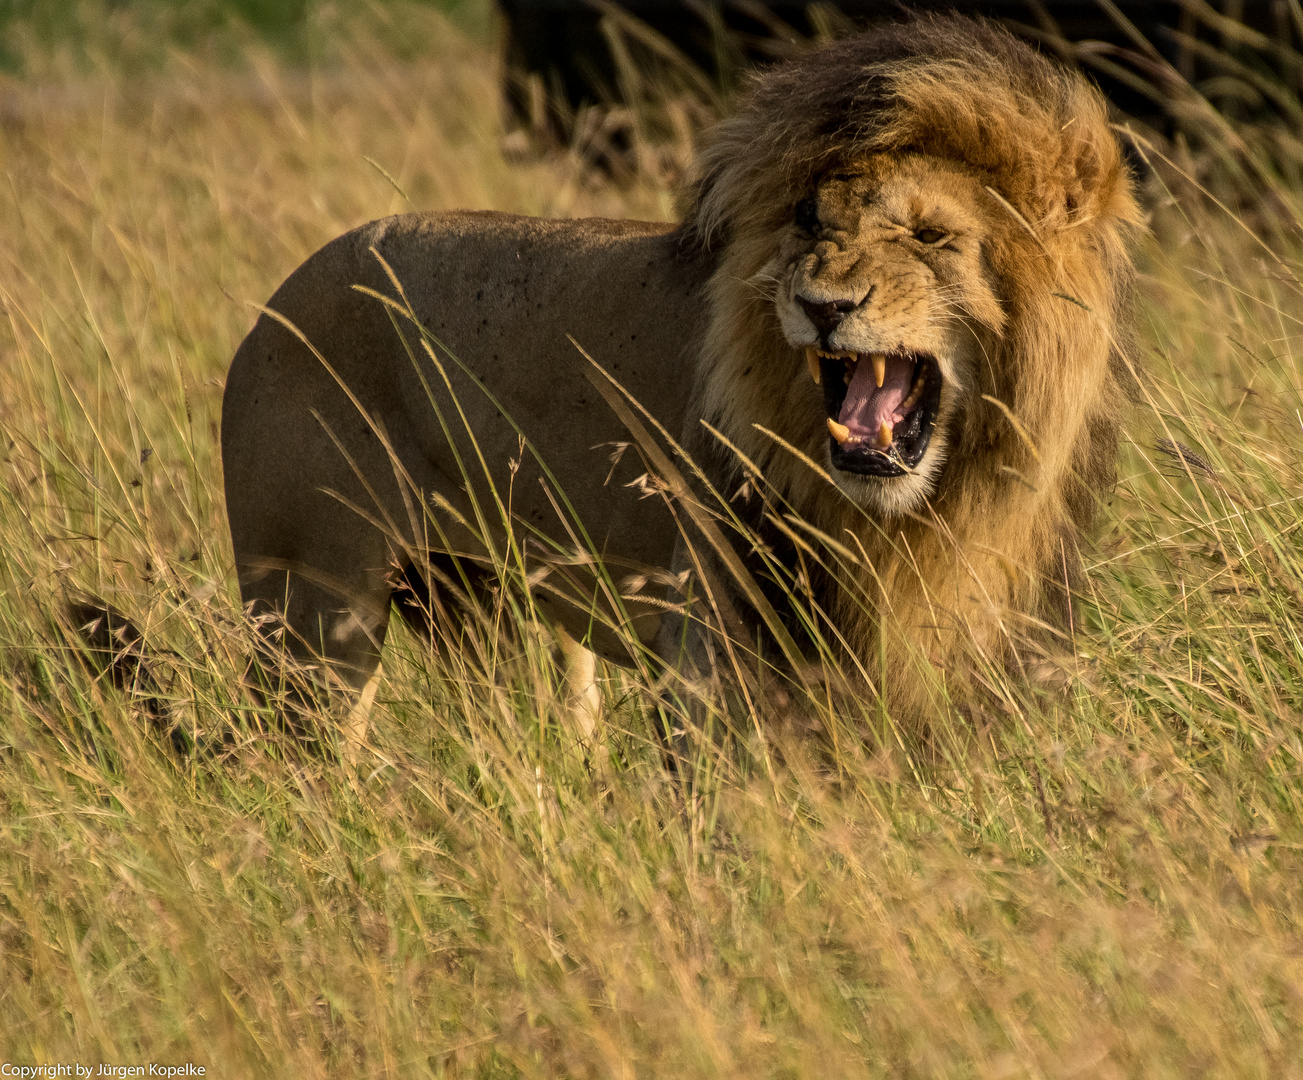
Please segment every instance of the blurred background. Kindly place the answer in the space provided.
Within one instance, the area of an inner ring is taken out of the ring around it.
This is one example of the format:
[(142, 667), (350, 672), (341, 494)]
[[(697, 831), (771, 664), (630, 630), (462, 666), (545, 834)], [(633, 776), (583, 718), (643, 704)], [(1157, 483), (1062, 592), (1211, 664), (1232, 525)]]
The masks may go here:
[[(1300, 74), (1299, 55), (1291, 45), (1303, 29), (1299, 0), (1016, 0), (815, 0), (507, 0), (401, 0), (401, 5), (426, 6), (446, 18), (449, 27), (494, 50), (506, 126), (557, 142), (607, 137), (627, 142), (629, 121), (618, 110), (646, 108), (649, 98), (681, 93), (713, 105), (734, 91), (747, 70), (793, 55), (813, 42), (908, 12), (952, 10), (988, 17), (1092, 74), (1122, 113), (1171, 126), (1173, 108), (1191, 85), (1228, 116), (1260, 118), (1266, 112), (1295, 118), (1289, 94)], [(89, 46), (106, 21), (132, 27), (120, 43), (142, 67), (156, 66), (169, 51), (209, 47), (235, 60), (239, 41), (255, 40), (290, 61), (310, 62), (339, 18), (368, 8), (381, 18), (393, 0), (368, 0), (358, 4), (311, 0), (6, 0), (0, 7), (0, 71), (21, 75), (46, 45), (69, 51)], [(596, 106), (603, 118), (587, 115)]]

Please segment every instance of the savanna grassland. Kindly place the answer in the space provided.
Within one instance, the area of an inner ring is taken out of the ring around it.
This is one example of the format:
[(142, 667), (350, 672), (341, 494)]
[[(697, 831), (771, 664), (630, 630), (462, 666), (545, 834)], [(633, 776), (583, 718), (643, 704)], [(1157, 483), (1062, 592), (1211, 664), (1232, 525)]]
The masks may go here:
[[(1069, 635), (1029, 679), (994, 680), (987, 705), (928, 737), (829, 714), (794, 734), (758, 701), (750, 743), (720, 748), (690, 788), (666, 773), (637, 677), (607, 670), (598, 747), (578, 748), (553, 653), (525, 632), (447, 656), (395, 631), (367, 745), (356, 762), (290, 751), (249, 721), (259, 707), (243, 686), (248, 653), (222, 506), (217, 427), (225, 366), (261, 302), (317, 246), (356, 223), (405, 209), (492, 208), (544, 215), (673, 216), (663, 168), (615, 185), (567, 154), (505, 156), (488, 16), (399, 3), (311, 10), (293, 48), (222, 22), (173, 25), (89, 3), (53, 29), (33, 16), (4, 24), (10, 72), (0, 78), (0, 979), (0, 1061), (204, 1065), (208, 1077), (1303, 1077), (1303, 342), (1297, 188), (1283, 178), (1300, 158), (1288, 128), (1226, 150), (1184, 151), (1144, 177), (1152, 230), (1142, 242), (1137, 354), (1146, 371)], [(81, 592), (104, 597), (145, 629), (166, 714), (188, 730), (235, 731), (223, 757), (174, 755), (139, 694), (120, 693), (81, 662), (62, 611)], [(1219, 182), (1220, 205), (1180, 174)]]

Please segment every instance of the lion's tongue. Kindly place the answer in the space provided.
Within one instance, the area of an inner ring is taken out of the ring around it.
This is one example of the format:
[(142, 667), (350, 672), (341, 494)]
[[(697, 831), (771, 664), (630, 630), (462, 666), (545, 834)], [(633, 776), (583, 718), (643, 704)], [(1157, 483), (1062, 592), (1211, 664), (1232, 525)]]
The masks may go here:
[(852, 438), (876, 438), (884, 422), (893, 426), (904, 418), (897, 413), (910, 389), (914, 368), (913, 361), (903, 357), (887, 357), (883, 386), (876, 387), (872, 362), (866, 357), (857, 364), (838, 417), (839, 422), (848, 428)]

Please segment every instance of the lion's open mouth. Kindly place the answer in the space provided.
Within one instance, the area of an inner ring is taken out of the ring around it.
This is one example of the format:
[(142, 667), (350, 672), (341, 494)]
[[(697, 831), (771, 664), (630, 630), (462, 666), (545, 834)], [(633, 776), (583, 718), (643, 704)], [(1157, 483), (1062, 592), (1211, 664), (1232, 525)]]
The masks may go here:
[(938, 360), (930, 354), (905, 352), (885, 353), (826, 352), (811, 346), (806, 351), (811, 373), (823, 386), (831, 443), (832, 466), (845, 472), (886, 477), (902, 475), (917, 467), (927, 450), (939, 408), (943, 378)]

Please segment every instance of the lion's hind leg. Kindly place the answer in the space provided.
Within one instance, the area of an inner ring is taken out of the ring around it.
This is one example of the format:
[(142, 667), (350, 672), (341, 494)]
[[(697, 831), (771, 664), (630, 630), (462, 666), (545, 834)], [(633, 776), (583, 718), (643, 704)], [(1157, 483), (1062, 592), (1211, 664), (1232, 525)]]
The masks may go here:
[[(338, 731), (346, 757), (355, 755), (365, 735), (368, 711), (375, 695), (381, 653), (387, 631), (392, 588), (381, 559), (353, 561), (340, 572), (267, 557), (244, 560), (239, 568), (242, 599), (263, 643), (248, 676), (253, 693), (276, 710), (276, 724), (302, 739), (311, 741), (322, 718), (322, 708), (333, 698), (347, 706)], [(369, 570), (356, 565), (371, 560), (381, 564)]]
[[(468, 559), (457, 560), (445, 553), (430, 553), (424, 572), (409, 561), (396, 573), (393, 604), (409, 628), (434, 649), (465, 653), (465, 633), (512, 634), (512, 621), (494, 617), (495, 608), (499, 606), (501, 586), (496, 575)], [(579, 742), (590, 747), (603, 714), (603, 697), (597, 671), (597, 656), (558, 624), (550, 621), (546, 626), (562, 662), (562, 713)]]

